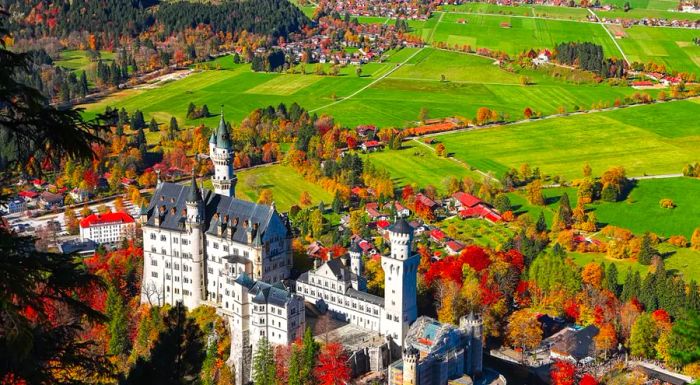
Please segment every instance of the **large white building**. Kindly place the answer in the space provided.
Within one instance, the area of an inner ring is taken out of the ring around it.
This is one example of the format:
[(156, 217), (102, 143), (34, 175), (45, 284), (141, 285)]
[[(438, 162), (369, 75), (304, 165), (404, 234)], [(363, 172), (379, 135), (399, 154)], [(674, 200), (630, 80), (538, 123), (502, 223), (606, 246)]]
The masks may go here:
[(347, 256), (342, 257), (342, 261), (338, 259), (331, 259), (312, 270), (301, 275), (296, 282), (296, 293), (304, 297), (306, 301), (310, 302), (321, 308), (327, 308), (335, 317), (345, 321), (392, 338), (398, 345), (402, 345), (409, 327), (417, 318), (416, 292), (417, 288), (417, 270), (420, 258), (412, 249), (413, 237), (413, 229), (403, 217), (389, 228), (391, 248), (390, 255), (382, 256), (381, 264), (385, 274), (385, 294), (384, 298), (367, 293), (365, 283), (362, 277), (362, 268), (361, 251), (354, 242)]
[(228, 319), (232, 335), (231, 359), (238, 385), (250, 381), (251, 357), (260, 339), (264, 337), (274, 344), (288, 344), (302, 335), (305, 325), (303, 298), (291, 293), (280, 283), (289, 276), (292, 263), (291, 233), (287, 220), (277, 213), (274, 206), (260, 205), (235, 198), (235, 176), (232, 163), (233, 152), (230, 138), (222, 115), (219, 126), (210, 141), (210, 155), (216, 167), (212, 181), (216, 191), (199, 190), (194, 174), (189, 186), (173, 183), (159, 183), (148, 207), (142, 210), (141, 216), (144, 244), (144, 266), (141, 302), (156, 305), (182, 303), (191, 309), (201, 305), (213, 306)]
[(113, 212), (115, 213), (92, 214), (82, 219), (79, 224), (80, 238), (83, 242), (90, 240), (100, 244), (112, 244), (121, 242), (125, 239), (130, 239), (134, 237), (136, 229), (136, 224), (133, 218), (129, 215), (123, 212)]

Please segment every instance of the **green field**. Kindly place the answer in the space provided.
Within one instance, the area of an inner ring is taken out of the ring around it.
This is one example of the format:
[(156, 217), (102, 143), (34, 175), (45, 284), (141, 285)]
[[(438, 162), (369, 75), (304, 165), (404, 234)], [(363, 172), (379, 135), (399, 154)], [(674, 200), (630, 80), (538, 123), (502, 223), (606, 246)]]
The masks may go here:
[(699, 14), (687, 13), (681, 13), (676, 11), (679, 2), (672, 0), (633, 0), (629, 1), (631, 8), (628, 12), (624, 12), (623, 8), (626, 0), (605, 0), (601, 3), (614, 5), (616, 9), (609, 11), (599, 10), (595, 10), (596, 14), (601, 18), (615, 18), (630, 19), (653, 18), (661, 18), (681, 20), (696, 20), (700, 19)]
[(584, 114), (521, 124), (439, 136), (449, 152), (454, 153), (456, 157), (483, 171), (492, 171), (499, 175), (511, 168), (516, 168), (523, 163), (527, 163), (532, 167), (539, 167), (545, 175), (560, 175), (569, 180), (580, 176), (581, 168), (587, 161), (597, 174), (612, 166), (624, 166), (630, 176), (678, 173), (688, 163), (697, 160), (700, 146), (700, 126), (697, 121), (697, 112), (700, 107), (700, 99), (637, 107), (591, 114)]
[[(606, 223), (629, 229), (638, 234), (649, 231), (665, 237), (673, 235), (685, 235), (689, 240), (694, 229), (700, 227), (700, 180), (689, 178), (673, 178), (671, 179), (655, 179), (638, 181), (636, 186), (632, 191), (626, 201), (617, 203), (599, 203), (589, 206), (595, 213), (599, 222)], [(660, 208), (659, 201), (664, 198), (671, 198), (678, 207), (672, 209)]]
[[(688, 248), (678, 248), (664, 243), (657, 246), (660, 252), (665, 254), (664, 259), (664, 264), (666, 269), (680, 275), (687, 281), (693, 280), (700, 281), (700, 252), (694, 251)], [(608, 264), (613, 263), (617, 265), (619, 283), (623, 283), (629, 268), (631, 268), (633, 272), (638, 271), (643, 276), (650, 271), (650, 267), (642, 265), (632, 260), (627, 259), (623, 260), (612, 259), (601, 253), (582, 253), (572, 252), (568, 254), (576, 263), (582, 266), (588, 263), (592, 262)]]
[[(60, 52), (60, 59), (55, 62), (56, 65), (75, 71), (87, 70), (91, 63), (87, 55), (86, 51), (76, 50), (66, 50)], [(109, 51), (100, 51), (102, 62), (111, 62), (115, 55)]]
[[(444, 42), (450, 45), (470, 45), (473, 49), (480, 48), (486, 48), (503, 51), (511, 55), (515, 55), (527, 49), (553, 48), (556, 44), (561, 42), (586, 40), (601, 45), (608, 56), (621, 58), (621, 54), (602, 25), (563, 20), (513, 17), (507, 15), (467, 14), (449, 13), (445, 14), (437, 13), (430, 19), (437, 19), (434, 27), (425, 24), (424, 29), (435, 28), (430, 34), (420, 33), (424, 37), (428, 36), (428, 42)], [(501, 23), (509, 23), (510, 27), (502, 27)]]
[[(258, 200), (259, 192), (263, 189), (271, 189), (273, 193), (273, 199), (279, 211), (288, 211), (291, 206), (299, 203), (302, 192), (307, 191), (311, 196), (313, 200), (313, 204), (318, 204), (322, 199), (327, 205), (332, 201), (333, 196), (319, 186), (304, 179), (291, 167), (278, 164), (255, 168), (237, 171), (238, 183), (236, 187), (236, 194), (238, 198), (249, 200), (254, 202)], [(212, 189), (211, 180), (207, 179), (204, 183), (204, 187)]]
[[(639, 180), (625, 201), (611, 203), (599, 201), (586, 206), (587, 211), (594, 212), (601, 228), (608, 224), (628, 229), (639, 235), (647, 231), (651, 231), (662, 237), (668, 237), (672, 235), (684, 235), (689, 240), (694, 229), (700, 226), (700, 202), (697, 198), (700, 194), (700, 179), (684, 178), (658, 179)], [(543, 190), (547, 205), (543, 207), (530, 205), (526, 200), (523, 192), (514, 192), (508, 194), (516, 214), (527, 213), (534, 219), (538, 217), (540, 211), (544, 212), (546, 220), (550, 225), (552, 217), (558, 208), (559, 199), (564, 191), (568, 194), (573, 206), (576, 200), (576, 188), (553, 188)], [(672, 199), (677, 206), (674, 210), (660, 208), (659, 201), (664, 198)]]
[[(645, 63), (651, 61), (659, 64), (663, 64), (670, 69), (684, 72), (695, 73), (700, 77), (700, 47), (692, 42), (692, 38), (700, 36), (698, 31), (686, 28), (659, 28), (639, 26), (634, 26), (623, 30), (626, 36), (617, 41), (631, 62), (637, 61)], [(611, 31), (613, 27), (608, 27)]]
[(397, 187), (401, 187), (407, 184), (415, 184), (421, 187), (432, 185), (440, 191), (446, 191), (444, 181), (452, 176), (462, 179), (466, 176), (470, 176), (479, 181), (482, 176), (453, 160), (437, 157), (431, 149), (414, 141), (404, 142), (402, 149), (398, 150), (388, 150), (362, 155), (364, 159), (369, 160), (375, 167), (389, 172)]
[(513, 231), (502, 224), (494, 224), (485, 220), (475, 219), (471, 219), (463, 220), (455, 217), (442, 222), (436, 225), (444, 231), (446, 231), (450, 225), (454, 226), (457, 232), (454, 238), (468, 245), (473, 244), (494, 249), (498, 249), (500, 245), (504, 244), (507, 240), (513, 236)]
[(586, 20), (586, 16), (590, 15), (585, 8), (576, 8), (555, 6), (533, 5), (503, 6), (488, 3), (474, 2), (469, 2), (457, 5), (445, 5), (440, 7), (441, 10), (454, 13), (473, 13), (488, 14), (509, 15), (531, 17), (543, 17), (557, 19)]
[[(103, 111), (107, 105), (125, 108), (130, 111), (137, 109), (163, 123), (175, 116), (183, 127), (203, 123), (211, 126), (217, 123), (218, 117), (186, 121), (185, 116), (188, 104), (193, 101), (198, 107), (206, 103), (212, 112), (221, 104), (225, 105), (228, 118), (238, 122), (256, 108), (294, 102), (315, 113), (333, 115), (338, 122), (350, 126), (361, 124), (402, 127), (415, 124), (422, 107), (427, 108), (429, 117), (463, 116), (473, 117), (479, 107), (486, 106), (507, 114), (513, 119), (519, 119), (524, 108), (528, 106), (546, 115), (556, 113), (560, 104), (570, 110), (576, 105), (587, 107), (601, 101), (611, 104), (614, 100), (633, 94), (632, 88), (593, 84), (576, 85), (532, 71), (523, 72), (535, 84), (526, 86), (520, 84), (520, 74), (505, 71), (493, 64), (493, 60), (473, 55), (439, 50), (433, 48), (392, 50), (386, 62), (363, 65), (361, 78), (356, 75), (354, 65), (341, 68), (340, 76), (264, 73), (251, 72), (248, 64), (235, 65), (228, 56), (210, 64), (211, 69), (220, 64), (221, 70), (206, 70), (194, 73), (183, 79), (152, 88), (130, 89), (120, 91), (97, 103), (85, 106), (89, 115)], [(358, 93), (362, 89), (405, 61), (399, 69)], [(314, 71), (314, 65), (306, 65), (306, 73)], [(441, 81), (441, 75), (445, 75), (447, 81)]]

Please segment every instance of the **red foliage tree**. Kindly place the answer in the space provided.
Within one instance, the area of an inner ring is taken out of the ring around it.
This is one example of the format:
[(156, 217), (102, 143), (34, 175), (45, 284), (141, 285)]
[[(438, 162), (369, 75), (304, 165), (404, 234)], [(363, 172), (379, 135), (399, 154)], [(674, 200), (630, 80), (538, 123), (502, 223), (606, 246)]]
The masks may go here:
[(567, 361), (562, 361), (560, 360), (555, 362), (551, 371), (550, 374), (552, 381), (552, 385), (574, 385), (575, 379), (575, 365)]
[(318, 359), (318, 363), (315, 368), (315, 376), (321, 385), (337, 385), (346, 384), (350, 378), (350, 369), (347, 363), (347, 357), (339, 343), (329, 343), (323, 347)]
[(579, 382), (579, 385), (598, 385), (598, 381), (591, 374), (585, 373), (581, 378)]
[(462, 251), (459, 256), (452, 257), (448, 257), (431, 264), (424, 277), (426, 285), (431, 285), (436, 279), (445, 280), (451, 280), (461, 286), (463, 279), (463, 269), (464, 265), (468, 265), (478, 272), (487, 268), (491, 262), (487, 253), (481, 248), (477, 246), (469, 246)]

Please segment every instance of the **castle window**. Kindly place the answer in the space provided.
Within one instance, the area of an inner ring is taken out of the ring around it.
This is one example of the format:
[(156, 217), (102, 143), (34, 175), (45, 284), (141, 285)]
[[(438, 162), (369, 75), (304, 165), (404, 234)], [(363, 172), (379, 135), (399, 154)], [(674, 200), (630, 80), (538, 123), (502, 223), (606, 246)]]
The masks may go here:
[(214, 249), (218, 249), (219, 248), (219, 244), (217, 242), (213, 242), (213, 247)]
[(160, 240), (162, 241), (166, 241), (166, 239), (167, 239), (165, 235), (161, 235)]
[(178, 244), (178, 238), (173, 238), (173, 243)]
[(171, 278), (170, 274), (167, 274), (166, 272), (166, 280), (170, 280)]
[(150, 239), (154, 240), (156, 239), (156, 235), (155, 233), (151, 233), (150, 235)]
[(154, 278), (158, 278), (158, 273), (154, 271), (154, 272), (151, 273), (151, 276)]
[(153, 259), (151, 259), (151, 266), (157, 266), (157, 260)]
[(227, 252), (229, 251), (229, 247), (228, 245), (224, 245), (223, 248), (224, 251)]

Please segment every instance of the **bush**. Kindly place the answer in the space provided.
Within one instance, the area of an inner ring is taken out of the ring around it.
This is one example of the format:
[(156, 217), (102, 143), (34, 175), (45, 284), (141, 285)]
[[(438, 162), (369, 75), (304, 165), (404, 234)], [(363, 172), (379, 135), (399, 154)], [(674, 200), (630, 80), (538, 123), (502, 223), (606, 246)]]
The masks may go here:
[(673, 235), (675, 236), (671, 236), (668, 240), (668, 243), (675, 246), (684, 248), (689, 246), (688, 245), (688, 241), (686, 237), (681, 235)]
[(672, 199), (666, 198), (662, 198), (659, 203), (662, 208), (671, 209), (675, 208), (676, 206)]

